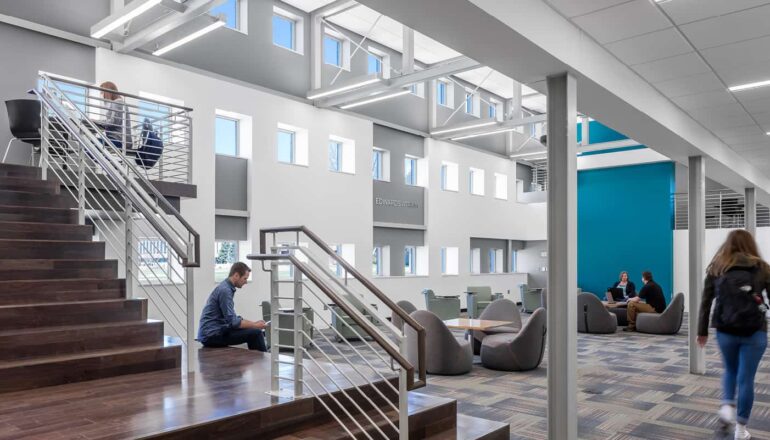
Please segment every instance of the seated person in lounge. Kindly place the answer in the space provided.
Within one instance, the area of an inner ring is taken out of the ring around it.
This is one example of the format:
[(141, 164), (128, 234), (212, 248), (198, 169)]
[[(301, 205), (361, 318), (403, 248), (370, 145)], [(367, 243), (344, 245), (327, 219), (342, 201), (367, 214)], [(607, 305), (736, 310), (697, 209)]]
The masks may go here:
[[(629, 280), (628, 272), (622, 271), (619, 277), (619, 281), (615, 282), (612, 287), (613, 289), (617, 288), (622, 290), (623, 294), (623, 300), (636, 296), (635, 284)], [(612, 298), (610, 298), (611, 292), (607, 291), (607, 300), (611, 302)], [(615, 298), (615, 300), (620, 300), (619, 298)]]
[(662, 313), (666, 307), (666, 303), (662, 289), (653, 279), (652, 272), (646, 271), (642, 273), (642, 278), (644, 285), (637, 296), (628, 300), (627, 311), (628, 326), (622, 330), (626, 331), (635, 331), (636, 318), (639, 313)]
[(207, 347), (224, 347), (246, 343), (250, 350), (267, 351), (263, 330), (267, 325), (264, 320), (254, 321), (249, 321), (236, 314), (234, 307), (234, 295), (237, 289), (242, 287), (247, 283), (251, 270), (245, 263), (237, 262), (231, 266), (228, 278), (218, 285), (209, 296), (202, 312), (197, 340)]

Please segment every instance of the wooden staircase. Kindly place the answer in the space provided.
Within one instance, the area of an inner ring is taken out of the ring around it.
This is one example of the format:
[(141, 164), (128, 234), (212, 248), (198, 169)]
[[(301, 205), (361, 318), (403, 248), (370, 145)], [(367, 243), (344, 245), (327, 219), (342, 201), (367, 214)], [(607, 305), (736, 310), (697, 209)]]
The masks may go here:
[(163, 322), (147, 319), (147, 299), (126, 299), (126, 281), (118, 278), (118, 261), (105, 259), (105, 243), (92, 241), (92, 226), (79, 224), (75, 202), (69, 194), (62, 194), (58, 182), (42, 179), (40, 168), (0, 164), (0, 393), (164, 369), (181, 368), (181, 345), (164, 339)]

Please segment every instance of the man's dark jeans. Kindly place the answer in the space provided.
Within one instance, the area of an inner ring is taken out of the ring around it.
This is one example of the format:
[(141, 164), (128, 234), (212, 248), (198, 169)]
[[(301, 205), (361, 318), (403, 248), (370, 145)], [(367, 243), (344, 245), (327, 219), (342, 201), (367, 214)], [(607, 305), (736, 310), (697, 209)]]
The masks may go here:
[(259, 329), (235, 329), (218, 336), (209, 337), (203, 344), (206, 347), (224, 347), (246, 343), (247, 343), (250, 350), (255, 350), (263, 352), (267, 352), (263, 330)]

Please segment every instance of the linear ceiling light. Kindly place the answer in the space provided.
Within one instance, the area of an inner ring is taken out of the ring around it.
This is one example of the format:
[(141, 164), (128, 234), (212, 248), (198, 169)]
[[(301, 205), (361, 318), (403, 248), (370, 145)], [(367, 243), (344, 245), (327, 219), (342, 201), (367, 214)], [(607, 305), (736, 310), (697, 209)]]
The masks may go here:
[(479, 137), (514, 131), (516, 131), (517, 127), (516, 128), (512, 128), (497, 130), (493, 131), (467, 135), (451, 138), (452, 141), (455, 141)]
[(367, 99), (349, 104), (343, 105), (339, 107), (342, 109), (348, 109), (360, 106), (389, 99), (411, 93), (411, 90), (406, 89), (394, 93), (378, 95), (372, 98)]
[[(100, 29), (97, 30), (91, 34), (91, 38), (101, 38), (105, 35), (152, 8), (154, 6), (161, 3), (161, 0), (147, 0), (146, 2), (132, 9), (123, 15), (120, 16)], [(130, 9), (129, 5), (126, 9)]]
[(511, 155), (508, 157), (512, 158), (516, 158), (534, 156), (543, 155), (547, 156), (547, 152), (543, 151), (544, 152), (534, 152), (524, 153)]
[(736, 86), (729, 87), (728, 90), (732, 92), (762, 87), (766, 86), (770, 86), (770, 80), (763, 81), (744, 84)]
[(181, 46), (206, 34), (216, 29), (225, 25), (225, 21), (218, 20), (205, 27), (182, 38), (176, 41), (153, 52), (153, 55), (160, 56), (176, 48)]
[(306, 95), (308, 99), (312, 100), (340, 93), (358, 88), (366, 85), (376, 83), (382, 80), (378, 77), (373, 78), (368, 78), (365, 80), (336, 88), (313, 94)]
[(457, 127), (433, 131), (429, 134), (434, 135), (444, 134), (457, 131), (466, 130), (470, 129), (483, 127), (497, 124), (497, 121), (488, 121), (482, 122), (476, 124)]

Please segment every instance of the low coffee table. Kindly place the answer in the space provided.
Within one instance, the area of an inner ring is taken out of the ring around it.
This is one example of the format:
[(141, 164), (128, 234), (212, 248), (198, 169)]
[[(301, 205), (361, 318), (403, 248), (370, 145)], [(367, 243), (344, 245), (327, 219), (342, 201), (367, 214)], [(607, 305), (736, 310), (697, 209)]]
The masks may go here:
[(475, 330), (480, 331), (484, 331), (488, 329), (509, 325), (514, 323), (507, 321), (487, 320), (460, 318), (443, 321), (449, 329), (459, 329), (466, 330), (465, 335), (466, 339), (470, 339), (471, 331)]

